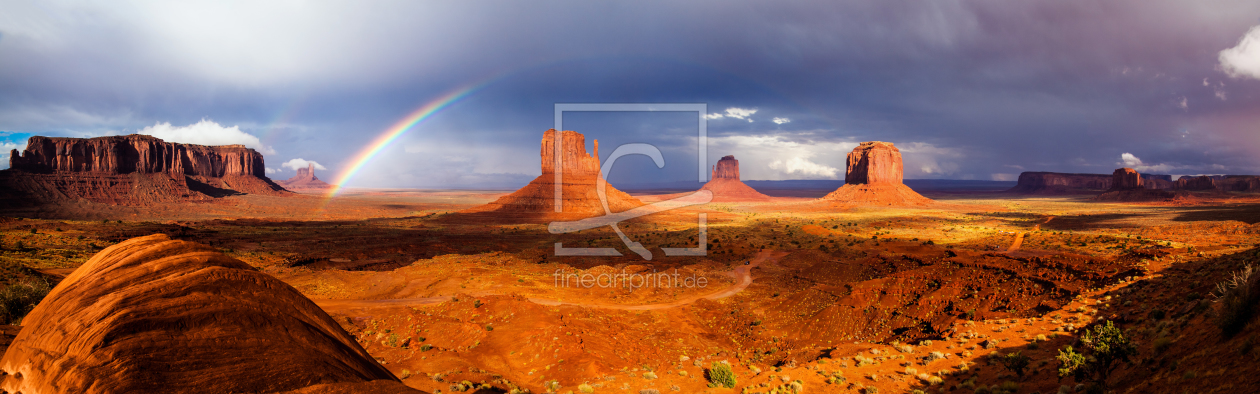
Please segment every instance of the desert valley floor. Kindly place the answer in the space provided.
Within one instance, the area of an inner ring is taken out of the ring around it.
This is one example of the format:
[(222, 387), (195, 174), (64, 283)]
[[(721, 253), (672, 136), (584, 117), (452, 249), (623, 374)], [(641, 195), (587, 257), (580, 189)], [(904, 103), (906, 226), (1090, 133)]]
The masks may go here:
[[(496, 223), (476, 220), (458, 212), (493, 200), (504, 193), (412, 190), (355, 190), (326, 203), (322, 195), (269, 196), (241, 195), (200, 203), (133, 208), (84, 203), (52, 206), (8, 214), (42, 219), (0, 218), (0, 267), (11, 280), (59, 282), (101, 249), (130, 238), (157, 233), (210, 246), (296, 288), (325, 311), (404, 384), (428, 392), (733, 392), (758, 393), (803, 388), (805, 392), (1058, 392), (1077, 383), (1056, 373), (1058, 349), (1073, 342), (1080, 328), (1102, 319), (1116, 322), (1137, 341), (1139, 355), (1112, 375), (1117, 392), (1196, 392), (1206, 385), (1223, 392), (1260, 385), (1255, 329), (1227, 338), (1214, 325), (1211, 296), (1216, 284), (1259, 256), (1255, 243), (1260, 230), (1260, 199), (1248, 194), (1217, 194), (1180, 203), (1102, 203), (1085, 196), (1023, 196), (992, 192), (927, 192), (934, 204), (912, 208), (821, 205), (807, 197), (778, 197), (769, 202), (708, 204), (633, 219), (619, 225), (628, 237), (654, 252), (650, 262), (627, 250), (609, 227), (570, 234), (551, 234), (545, 223)], [(705, 286), (581, 287), (558, 279), (568, 274), (655, 273), (705, 279)], [(707, 214), (707, 256), (664, 256), (660, 247), (696, 247), (698, 212)], [(704, 370), (720, 361), (729, 362), (738, 380), (735, 390), (709, 387)], [(616, 247), (622, 257), (556, 257), (555, 242), (571, 247)], [(1021, 377), (998, 361), (999, 356), (1016, 352), (1030, 357)], [(660, 196), (636, 195), (647, 203)], [(8, 342), (18, 327), (6, 327)]]

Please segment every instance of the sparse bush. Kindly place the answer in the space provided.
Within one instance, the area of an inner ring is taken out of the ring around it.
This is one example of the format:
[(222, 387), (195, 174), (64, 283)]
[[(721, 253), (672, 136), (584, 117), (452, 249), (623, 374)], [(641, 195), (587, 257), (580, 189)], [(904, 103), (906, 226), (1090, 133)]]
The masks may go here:
[(658, 378), (657, 374), (653, 372), (647, 372), (642, 375), (644, 379), (652, 380)]
[(709, 387), (719, 387), (734, 388), (737, 383), (736, 378), (729, 364), (724, 362), (717, 362), (712, 364), (710, 368), (706, 372), (706, 377), (710, 382)]
[(1016, 374), (1016, 376), (1022, 379), (1024, 376), (1025, 371), (1030, 363), (1031, 359), (1027, 356), (1022, 354), (1022, 352), (1014, 352), (1016, 353), (1011, 353), (1004, 356), (999, 359), (1000, 364), (1004, 366), (1008, 370)]
[(1255, 274), (1255, 271), (1251, 265), (1247, 265), (1243, 269), (1232, 274), (1231, 278), (1218, 284), (1216, 288), (1218, 308), (1216, 315), (1216, 323), (1226, 336), (1233, 336), (1243, 329), (1253, 316), (1256, 303), (1260, 300), (1260, 275)]
[(1129, 340), (1123, 332), (1110, 321), (1091, 330), (1086, 330), (1080, 339), (1082, 346), (1083, 353), (1077, 353), (1070, 345), (1060, 350), (1057, 358), (1061, 364), (1058, 372), (1060, 376), (1073, 375), (1078, 382), (1089, 380), (1093, 382), (1096, 387), (1105, 388), (1107, 379), (1114, 368), (1117, 361), (1129, 362), (1129, 357), (1137, 354), (1136, 347)]
[(583, 383), (578, 386), (578, 390), (583, 393), (592, 393), (596, 390), (590, 385), (586, 383)]
[(0, 289), (0, 323), (7, 324), (20, 324), (21, 319), (27, 315), (50, 292), (51, 288), (47, 281), (42, 279), (29, 279), (23, 282), (12, 284)]

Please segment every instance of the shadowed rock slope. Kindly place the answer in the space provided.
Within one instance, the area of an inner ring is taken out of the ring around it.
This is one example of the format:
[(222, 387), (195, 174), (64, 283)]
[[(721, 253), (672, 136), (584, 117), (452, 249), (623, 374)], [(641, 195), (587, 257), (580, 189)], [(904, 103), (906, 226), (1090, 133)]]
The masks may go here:
[(330, 393), (413, 392), (377, 362), (327, 314), (290, 286), (199, 243), (172, 240), (160, 234), (131, 239), (103, 250), (66, 278), (24, 320), (23, 328), (0, 361), (0, 388), (11, 393), (122, 393), (155, 392), (208, 393), (279, 392), (297, 390), (306, 393)]

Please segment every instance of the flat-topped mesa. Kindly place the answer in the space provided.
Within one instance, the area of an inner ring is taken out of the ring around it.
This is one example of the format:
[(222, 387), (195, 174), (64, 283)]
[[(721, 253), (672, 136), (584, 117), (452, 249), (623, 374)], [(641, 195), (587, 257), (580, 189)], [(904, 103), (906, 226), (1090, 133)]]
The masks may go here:
[(848, 154), (845, 180), (845, 184), (865, 184), (884, 183), (903, 184), (903, 175), (902, 158), (900, 152), (893, 143), (878, 141), (861, 142), (861, 144)]
[(739, 166), (739, 162), (735, 159), (733, 155), (727, 155), (720, 159), (713, 168), (711, 179), (715, 180), (720, 179), (740, 180)]
[(1111, 190), (1127, 190), (1144, 189), (1143, 180), (1139, 172), (1131, 168), (1121, 168), (1115, 170), (1112, 175), (1112, 181)]
[(1090, 191), (1100, 191), (1110, 189), (1112, 184), (1112, 176), (1101, 174), (1086, 174), (1043, 172), (1024, 172), (1019, 175), (1017, 185), (1009, 192), (1036, 194), (1057, 194)]
[[(594, 140), (594, 154), (587, 155), (584, 135), (573, 131), (566, 130), (560, 132), (560, 150), (562, 165), (561, 176), (575, 175), (580, 176), (589, 176), (598, 175), (600, 171), (600, 162), (598, 154), (598, 140)], [(556, 136), (556, 129), (550, 129), (544, 132), (540, 152), (542, 174), (555, 174), (556, 152), (555, 146)]]
[(847, 159), (845, 184), (822, 198), (821, 200), (833, 203), (868, 205), (917, 206), (931, 204), (932, 200), (924, 197), (903, 184), (903, 164), (900, 152), (892, 143), (875, 141), (861, 143), (848, 154)]
[(35, 136), (30, 137), (27, 147), (20, 156), (15, 149), (10, 156), (10, 169), (39, 173), (60, 172), (83, 172), (117, 174), (140, 173), (167, 173), (193, 176), (222, 177), (230, 175), (248, 175), (265, 178), (265, 168), (262, 154), (242, 145), (207, 146), (166, 142), (153, 136), (133, 134), (124, 136), (111, 136), (82, 139)]
[(267, 178), (263, 155), (242, 145), (209, 146), (168, 142), (148, 135), (128, 135), (90, 138), (60, 138), (32, 136), (23, 152), (12, 151), (9, 170), (0, 171), (0, 202), (9, 204), (42, 205), (50, 202), (84, 200), (100, 203), (122, 205), (146, 205), (157, 203), (203, 200), (237, 194), (286, 195), (288, 191)]

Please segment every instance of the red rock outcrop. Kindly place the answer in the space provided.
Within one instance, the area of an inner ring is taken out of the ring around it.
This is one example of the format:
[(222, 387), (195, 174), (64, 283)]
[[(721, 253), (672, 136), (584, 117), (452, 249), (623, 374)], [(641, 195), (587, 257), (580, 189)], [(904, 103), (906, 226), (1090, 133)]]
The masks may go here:
[(1099, 174), (1085, 174), (1042, 172), (1022, 172), (1018, 179), (1017, 185), (1008, 192), (1028, 194), (1057, 194), (1080, 193), (1107, 190), (1111, 188), (1112, 182), (1112, 176)]
[(739, 163), (732, 154), (723, 157), (713, 166), (711, 180), (724, 179), (740, 181)]
[(862, 143), (848, 154), (847, 161), (845, 185), (823, 197), (824, 201), (848, 204), (910, 206), (930, 204), (932, 200), (924, 197), (903, 184), (903, 167), (901, 153), (892, 143), (874, 141)]
[(289, 190), (302, 190), (306, 189), (321, 190), (330, 188), (333, 186), (316, 177), (314, 173), (314, 163), (308, 163), (308, 168), (298, 168), (295, 176), (283, 181), (276, 182)]
[[(604, 215), (605, 211), (598, 195), (597, 184), (601, 177), (598, 150), (598, 141), (594, 141), (595, 153), (587, 155), (584, 135), (568, 130), (560, 132), (560, 168), (561, 212), (555, 212), (556, 172), (555, 151), (556, 129), (546, 130), (542, 139), (540, 153), (542, 174), (524, 187), (491, 203), (463, 211), (463, 213), (495, 217), (503, 220), (534, 222), (556, 220), (566, 220)], [(607, 183), (605, 190), (609, 208), (613, 212), (620, 212), (644, 205), (641, 201)]]
[(1143, 183), (1142, 176), (1135, 170), (1131, 168), (1121, 168), (1115, 170), (1112, 175), (1112, 185), (1111, 190), (1126, 190), (1143, 189)]
[(761, 193), (743, 183), (740, 179), (739, 164), (732, 154), (720, 159), (713, 168), (711, 180), (700, 189), (711, 191), (713, 196), (711, 202), (745, 202), (770, 201), (771, 197)]
[(212, 146), (172, 143), (147, 135), (129, 135), (89, 138), (56, 138), (32, 136), (24, 152), (11, 151), (10, 169), (0, 172), (0, 184), (10, 190), (6, 198), (36, 200), (41, 202), (84, 199), (101, 203), (127, 205), (145, 205), (153, 203), (207, 199), (240, 193), (282, 195), (288, 192), (266, 177), (263, 156), (256, 151), (241, 145)]
[(129, 393), (152, 392), (208, 393), (279, 392), (313, 387), (348, 393), (388, 392), (415, 393), (372, 358), (338, 323), (294, 288), (212, 248), (196, 243), (171, 240), (164, 234), (134, 238), (102, 250), (60, 283), (23, 319), (23, 327), (0, 361), (4, 373), (0, 386), (9, 393)]
[(845, 180), (845, 184), (867, 184), (884, 183), (903, 184), (903, 173), (902, 158), (900, 152), (892, 143), (876, 141), (862, 143), (848, 154)]

